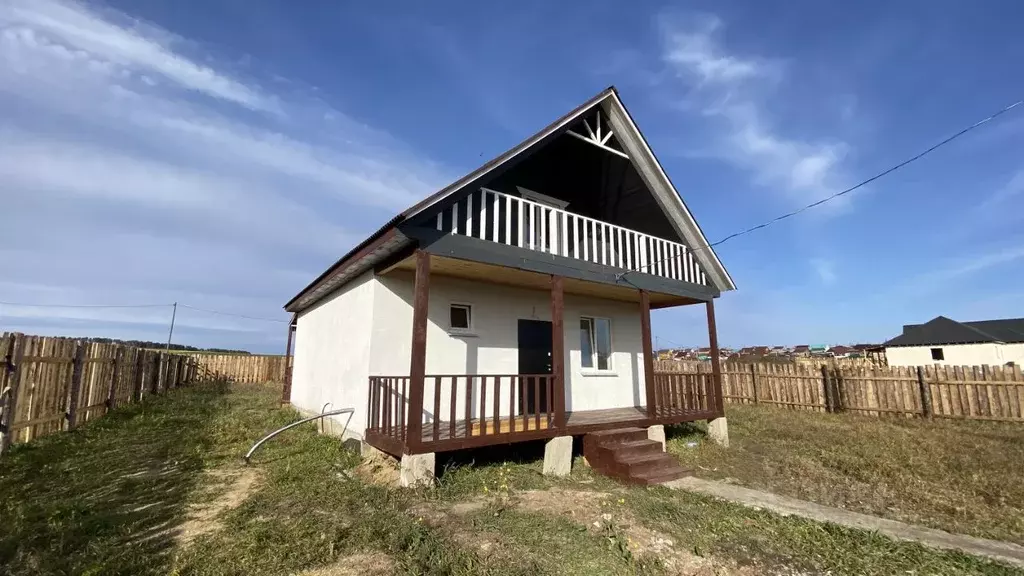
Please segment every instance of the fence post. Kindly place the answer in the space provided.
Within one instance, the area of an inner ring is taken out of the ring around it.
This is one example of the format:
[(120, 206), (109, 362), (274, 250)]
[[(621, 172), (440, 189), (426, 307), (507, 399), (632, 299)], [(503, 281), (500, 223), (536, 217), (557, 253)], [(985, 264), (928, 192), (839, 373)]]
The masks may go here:
[(25, 350), (24, 335), (11, 334), (6, 358), (5, 377), (5, 387), (7, 391), (7, 399), (4, 405), (0, 425), (0, 454), (12, 443), (11, 429), (17, 416), (16, 410), (21, 378), (21, 368)]
[(164, 352), (159, 352), (157, 356), (157, 365), (156, 376), (157, 374), (156, 390), (159, 395), (160, 391), (167, 392), (167, 361)]
[(839, 413), (844, 412), (848, 403), (842, 369), (837, 366), (832, 371), (830, 376), (832, 383), (834, 405), (833, 406), (833, 411)]
[(919, 366), (917, 368), (917, 376), (922, 408), (922, 413), (924, 417), (930, 419), (933, 417), (932, 406), (932, 400), (930, 386), (925, 379), (923, 367)]
[(75, 353), (72, 366), (72, 378), (70, 388), (70, 395), (68, 409), (66, 416), (69, 430), (73, 430), (77, 425), (79, 402), (84, 369), (84, 359), (86, 346), (79, 340), (76, 345)]
[(753, 394), (753, 400), (754, 404), (759, 404), (760, 400), (759, 399), (756, 364), (752, 363), (751, 362), (750, 366)]
[(131, 401), (136, 402), (140, 402), (142, 397), (144, 378), (144, 368), (145, 352), (139, 347), (136, 354), (135, 370), (132, 395)]
[(823, 364), (821, 366), (822, 380), (825, 399), (825, 410), (827, 413), (831, 413), (835, 412), (835, 406), (834, 389), (829, 374), (829, 369), (827, 365)]
[(113, 363), (112, 374), (105, 406), (105, 412), (106, 412), (115, 407), (115, 398), (117, 385), (120, 375), (121, 367), (123, 358), (124, 348), (120, 347), (117, 347)]
[(159, 377), (160, 367), (159, 363), (160, 359), (160, 353), (153, 354), (152, 363), (152, 368), (150, 376), (150, 380), (149, 393), (155, 395), (159, 393)]

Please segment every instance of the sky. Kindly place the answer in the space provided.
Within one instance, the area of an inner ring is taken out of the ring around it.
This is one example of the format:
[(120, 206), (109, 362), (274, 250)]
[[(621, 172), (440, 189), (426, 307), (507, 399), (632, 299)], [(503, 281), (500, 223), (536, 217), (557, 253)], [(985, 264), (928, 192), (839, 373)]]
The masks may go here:
[[(610, 84), (616, 88), (711, 242), (854, 185), (1024, 96), (1019, 57), (1024, 51), (1024, 5), (1014, 1), (792, 2), (608, 2), (422, 3), (136, 0), (129, 1), (3, 0), (0, 11), (0, 303), (147, 306), (117, 308), (0, 306), (0, 331), (165, 340), (174, 303), (178, 301), (174, 342), (283, 353), (287, 318), (281, 306), (320, 272), (395, 214), (522, 140)], [(962, 321), (1024, 316), (1024, 118), (1023, 106), (913, 164), (845, 197), (768, 228), (728, 241), (716, 250), (739, 287), (715, 302), (721, 345), (879, 342), (940, 314)], [(704, 308), (684, 307), (654, 313), (654, 334), (658, 347), (707, 345)]]

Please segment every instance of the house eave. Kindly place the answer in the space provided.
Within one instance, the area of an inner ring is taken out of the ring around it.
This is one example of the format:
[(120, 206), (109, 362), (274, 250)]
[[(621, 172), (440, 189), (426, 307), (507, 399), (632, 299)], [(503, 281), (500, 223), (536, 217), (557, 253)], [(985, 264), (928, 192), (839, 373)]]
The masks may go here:
[(377, 264), (411, 245), (413, 241), (400, 232), (393, 224), (389, 224), (362, 243), (333, 265), (285, 305), (285, 311), (292, 313), (299, 313), (314, 305), (341, 287), (350, 280), (371, 269)]

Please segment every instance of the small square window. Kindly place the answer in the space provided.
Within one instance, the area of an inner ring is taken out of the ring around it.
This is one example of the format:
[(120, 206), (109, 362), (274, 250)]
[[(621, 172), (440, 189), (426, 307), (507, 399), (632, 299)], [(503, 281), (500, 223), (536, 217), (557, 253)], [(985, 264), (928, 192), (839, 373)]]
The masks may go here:
[(939, 361), (944, 361), (944, 353), (942, 348), (931, 348), (931, 356), (932, 360)]
[(469, 330), (472, 326), (471, 305), (455, 304), (450, 305), (450, 328), (453, 330)]

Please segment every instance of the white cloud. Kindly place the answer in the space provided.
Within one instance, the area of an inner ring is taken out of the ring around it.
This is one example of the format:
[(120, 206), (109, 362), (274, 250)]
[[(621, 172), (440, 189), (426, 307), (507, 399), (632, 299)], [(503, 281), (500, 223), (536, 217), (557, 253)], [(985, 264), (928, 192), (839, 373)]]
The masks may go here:
[[(934, 293), (944, 293), (954, 297), (942, 305), (963, 304), (963, 287), (965, 282), (985, 287), (987, 275), (978, 273), (985, 272), (1012, 264), (1024, 259), (1024, 247), (1016, 246), (1006, 246), (985, 251), (980, 248), (970, 253), (961, 254), (935, 263), (929, 262), (928, 268), (886, 289), (873, 292), (867, 297), (873, 302), (905, 302), (918, 301), (924, 295)], [(1006, 282), (996, 282), (1002, 285)]]
[(679, 97), (687, 109), (696, 109), (712, 123), (712, 137), (707, 149), (710, 154), (751, 172), (756, 183), (781, 190), (793, 205), (820, 199), (841, 189), (845, 178), (842, 165), (850, 147), (840, 140), (806, 139), (785, 135), (773, 122), (768, 96), (776, 86), (787, 79), (785, 67), (778, 60), (730, 53), (720, 41), (722, 23), (716, 17), (665, 15), (659, 21), (662, 45), (662, 60), (685, 90)]
[(984, 254), (972, 254), (949, 262), (945, 265), (922, 276), (919, 280), (926, 284), (947, 280), (951, 280), (1019, 260), (1024, 259), (1024, 246), (998, 249)]
[(815, 273), (822, 284), (831, 285), (835, 283), (837, 279), (834, 261), (822, 258), (815, 258), (810, 261), (812, 267)]
[(1006, 203), (1024, 194), (1024, 170), (1020, 170), (1013, 175), (1007, 182), (979, 204), (975, 210), (984, 213), (988, 213), (1006, 208), (1011, 208)]
[(751, 78), (768, 75), (771, 67), (768, 63), (748, 58), (743, 58), (723, 53), (717, 46), (714, 36), (722, 25), (719, 18), (711, 16), (692, 18), (686, 28), (676, 27), (677, 22), (663, 21), (664, 60), (698, 77), (702, 83), (714, 83), (732, 85)]
[[(448, 180), (446, 172), (384, 132), (361, 124), (323, 101), (298, 96), (295, 82), (267, 83), (296, 91), (271, 93), (201, 54), (200, 48), (171, 33), (114, 12), (101, 12), (70, 0), (12, 0), (0, 4), (0, 109), (5, 109), (5, 123), (0, 132), (0, 201), (6, 224), (0, 228), (0, 255), (5, 263), (4, 284), (0, 283), (0, 300), (30, 302), (49, 294), (10, 284), (50, 286), (62, 290), (49, 301), (79, 303), (161, 302), (180, 301), (203, 307), (262, 317), (278, 315), (284, 302), (368, 232)], [(214, 316), (201, 319), (195, 330), (232, 329), (240, 340), (261, 346), (284, 335), (275, 322), (261, 328), (258, 340), (252, 340), (252, 325)], [(88, 321), (81, 313), (24, 311), (18, 327), (48, 317), (53, 331)], [(119, 335), (150, 320), (140, 315), (138, 322), (116, 321)], [(242, 345), (219, 332), (206, 343), (227, 346)]]
[(180, 55), (171, 46), (182, 41), (165, 32), (143, 26), (140, 22), (124, 18), (125, 24), (118, 24), (74, 3), (49, 0), (7, 0), (0, 10), (0, 24), (9, 30), (17, 30), (26, 46), (37, 48), (45, 46), (52, 50), (63, 50), (68, 57), (85, 61), (108, 72), (119, 71), (160, 75), (180, 87), (260, 111), (278, 111), (277, 102), (254, 88)]

